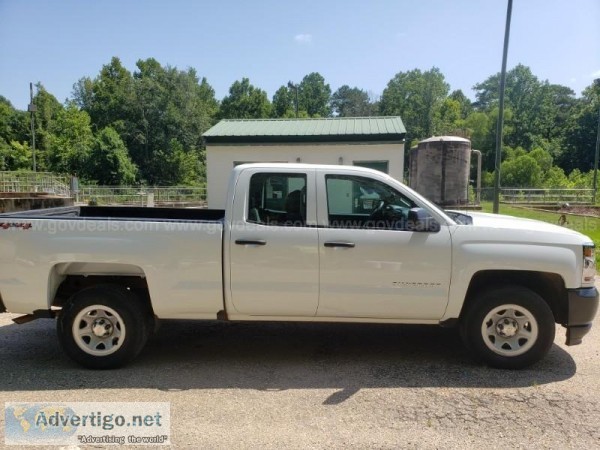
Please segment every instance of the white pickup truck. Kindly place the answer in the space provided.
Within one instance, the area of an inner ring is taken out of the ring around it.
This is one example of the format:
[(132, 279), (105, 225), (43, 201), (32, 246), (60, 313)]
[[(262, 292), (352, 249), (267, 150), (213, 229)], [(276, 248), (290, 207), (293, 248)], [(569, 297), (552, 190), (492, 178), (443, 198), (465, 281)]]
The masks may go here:
[(595, 260), (593, 241), (578, 232), (541, 222), (480, 213), (468, 215), (443, 211), (412, 190), (384, 173), (358, 167), (287, 164), (246, 164), (233, 169), (225, 210), (175, 209), (120, 207), (79, 207), (0, 215), (0, 312), (22, 313), (16, 323), (44, 317), (56, 317), (59, 341), (69, 357), (88, 368), (114, 368), (129, 362), (140, 352), (159, 319), (194, 319), (203, 320), (361, 322), (458, 326), (465, 343), (475, 357), (497, 368), (522, 368), (544, 357), (555, 340), (555, 322), (567, 327), (567, 345), (579, 344), (590, 328), (598, 307), (598, 292), (594, 286)]

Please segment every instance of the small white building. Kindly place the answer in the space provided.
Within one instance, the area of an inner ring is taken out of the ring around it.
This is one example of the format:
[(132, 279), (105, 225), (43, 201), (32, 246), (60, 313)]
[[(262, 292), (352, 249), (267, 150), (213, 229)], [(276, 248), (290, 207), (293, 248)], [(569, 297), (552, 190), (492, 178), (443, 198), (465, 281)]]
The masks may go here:
[(233, 167), (240, 164), (254, 162), (271, 162), (355, 165), (381, 170), (402, 182), (404, 173), (404, 141), (406, 130), (400, 117), (389, 117), (293, 119), (223, 120), (203, 134), (206, 145), (208, 208), (221, 209), (225, 206), (229, 175)]

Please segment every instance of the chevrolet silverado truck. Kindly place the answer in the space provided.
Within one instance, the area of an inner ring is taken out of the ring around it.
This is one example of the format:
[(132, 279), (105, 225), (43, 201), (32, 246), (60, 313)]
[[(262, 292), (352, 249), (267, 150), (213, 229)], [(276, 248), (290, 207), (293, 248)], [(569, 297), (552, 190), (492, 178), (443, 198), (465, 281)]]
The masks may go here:
[(291, 164), (243, 164), (232, 170), (225, 210), (118, 207), (71, 207), (0, 215), (0, 312), (21, 313), (14, 321), (21, 324), (37, 318), (56, 318), (59, 343), (70, 358), (89, 368), (103, 369), (119, 367), (137, 357), (160, 319), (185, 319), (237, 321), (291, 321), (426, 324), (457, 327), (472, 356), (497, 368), (523, 368), (542, 358), (554, 343), (556, 323), (566, 326), (566, 345), (580, 344), (598, 309), (598, 292), (594, 286), (595, 258), (593, 241), (576, 231), (541, 222), (491, 214), (446, 212), (398, 181), (378, 171), (358, 167)]

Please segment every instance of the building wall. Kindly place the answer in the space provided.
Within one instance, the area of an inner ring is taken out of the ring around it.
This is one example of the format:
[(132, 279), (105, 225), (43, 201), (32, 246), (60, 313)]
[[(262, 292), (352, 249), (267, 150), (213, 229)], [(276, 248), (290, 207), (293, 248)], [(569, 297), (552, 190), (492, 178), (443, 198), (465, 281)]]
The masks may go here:
[(223, 209), (225, 205), (229, 176), (235, 162), (272, 162), (324, 164), (339, 165), (341, 160), (343, 165), (353, 165), (355, 161), (389, 161), (389, 174), (398, 180), (403, 181), (404, 165), (404, 142), (387, 143), (345, 143), (337, 144), (333, 143), (317, 144), (254, 144), (240, 145), (208, 144), (206, 157), (207, 171), (208, 207), (215, 209)]

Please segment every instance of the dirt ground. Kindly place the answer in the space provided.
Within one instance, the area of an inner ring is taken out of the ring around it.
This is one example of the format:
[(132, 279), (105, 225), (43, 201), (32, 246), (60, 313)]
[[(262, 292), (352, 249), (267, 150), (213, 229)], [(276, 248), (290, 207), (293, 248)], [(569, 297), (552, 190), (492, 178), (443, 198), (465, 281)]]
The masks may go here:
[[(235, 323), (166, 322), (136, 361), (121, 370), (93, 371), (82, 369), (65, 357), (57, 344), (53, 320), (40, 320), (20, 326), (12, 323), (10, 314), (0, 314), (0, 402), (102, 401), (171, 402), (171, 436), (173, 448), (253, 448), (292, 449), (317, 448), (492, 448), (600, 448), (600, 317), (581, 346), (565, 347), (565, 330), (558, 327), (556, 341), (548, 356), (534, 367), (519, 371), (495, 370), (472, 361), (455, 331), (436, 327), (351, 324)], [(0, 447), (4, 430), (4, 414), (0, 416)]]
[(560, 213), (565, 213), (590, 216), (600, 217), (600, 208), (585, 206), (570, 206), (561, 208), (556, 212)]

